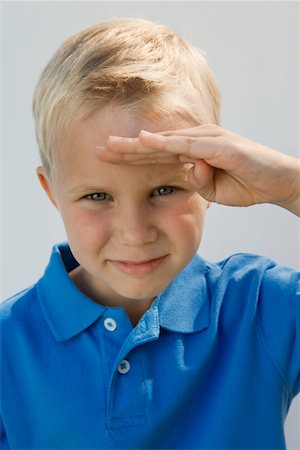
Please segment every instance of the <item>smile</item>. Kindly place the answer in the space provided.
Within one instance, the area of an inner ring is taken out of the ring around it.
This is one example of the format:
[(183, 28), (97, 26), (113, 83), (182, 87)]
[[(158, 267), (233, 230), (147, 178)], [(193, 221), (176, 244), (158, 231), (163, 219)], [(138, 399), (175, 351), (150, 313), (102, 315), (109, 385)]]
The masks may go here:
[(110, 263), (116, 268), (123, 273), (129, 275), (141, 275), (150, 273), (157, 269), (163, 262), (166, 259), (167, 255), (154, 259), (145, 261), (130, 261), (124, 260), (126, 261), (109, 260)]

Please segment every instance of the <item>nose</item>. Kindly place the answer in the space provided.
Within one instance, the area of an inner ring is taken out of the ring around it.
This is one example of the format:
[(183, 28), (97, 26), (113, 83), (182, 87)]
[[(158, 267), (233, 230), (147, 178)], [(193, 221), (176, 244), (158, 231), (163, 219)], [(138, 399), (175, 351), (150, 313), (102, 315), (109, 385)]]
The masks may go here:
[(117, 231), (117, 235), (119, 243), (125, 246), (132, 247), (142, 247), (147, 244), (155, 242), (157, 238), (158, 234), (158, 230), (154, 223), (153, 218), (148, 210), (147, 211), (142, 208), (125, 208), (123, 212), (118, 219)]

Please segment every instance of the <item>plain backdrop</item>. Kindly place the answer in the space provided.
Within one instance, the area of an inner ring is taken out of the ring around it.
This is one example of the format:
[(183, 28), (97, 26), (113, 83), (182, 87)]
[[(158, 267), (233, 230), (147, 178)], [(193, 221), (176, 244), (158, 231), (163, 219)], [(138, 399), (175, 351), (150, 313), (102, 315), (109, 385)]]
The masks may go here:
[[(39, 160), (31, 109), (33, 91), (42, 69), (59, 45), (72, 34), (86, 27), (115, 16), (137, 16), (167, 24), (204, 51), (222, 92), (222, 127), (294, 156), (298, 156), (299, 142), (299, 3), (286, 1), (247, 2), (157, 1), (110, 1), (22, 2), (5, 1), (1, 3), (2, 57), (1, 81), (2, 93), (2, 167), (1, 180), (2, 284), (1, 298), (5, 298), (31, 285), (42, 275), (53, 244), (65, 239), (65, 233), (59, 215), (39, 186), (35, 173)], [(245, 208), (237, 208), (213, 205), (209, 210), (202, 244), (199, 251), (204, 258), (214, 261), (222, 259), (236, 252), (248, 252), (267, 255), (281, 264), (299, 269), (299, 220), (289, 212), (271, 205), (262, 205)], [(298, 396), (291, 408), (286, 425), (288, 449), (300, 448), (300, 404)]]

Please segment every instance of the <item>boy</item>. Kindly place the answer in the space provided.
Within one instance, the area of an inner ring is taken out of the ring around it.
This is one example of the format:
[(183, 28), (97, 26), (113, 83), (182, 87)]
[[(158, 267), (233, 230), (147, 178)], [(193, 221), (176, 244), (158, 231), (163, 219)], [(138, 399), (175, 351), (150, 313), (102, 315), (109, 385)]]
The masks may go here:
[(296, 160), (222, 129), (219, 125), (220, 102), (218, 89), (203, 57), (189, 44), (166, 27), (143, 20), (126, 18), (112, 20), (79, 33), (62, 45), (45, 68), (36, 90), (34, 100), (36, 130), (42, 161), (37, 173), (42, 186), (64, 221), (69, 242), (55, 246), (44, 275), (36, 284), (5, 302), (2, 307), (2, 361), (1, 448), (22, 449), (275, 449), (285, 448), (283, 423), (291, 402), (300, 389), (300, 329), (299, 273), (262, 257), (240, 253), (217, 264), (204, 261), (197, 254), (207, 207), (211, 201), (242, 206), (265, 202), (273, 203), (300, 215), (299, 167)]

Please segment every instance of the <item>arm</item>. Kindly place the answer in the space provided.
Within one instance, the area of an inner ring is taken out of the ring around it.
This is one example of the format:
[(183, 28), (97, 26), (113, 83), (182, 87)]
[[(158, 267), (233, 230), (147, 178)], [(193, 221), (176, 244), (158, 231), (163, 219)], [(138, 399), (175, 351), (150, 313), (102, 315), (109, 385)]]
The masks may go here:
[(97, 150), (99, 158), (104, 161), (118, 164), (122, 163), (131, 164), (192, 163), (188, 179), (194, 184), (200, 195), (210, 201), (233, 206), (247, 206), (260, 203), (272, 203), (287, 209), (295, 214), (300, 216), (300, 164), (298, 160), (265, 146), (235, 134), (213, 124), (205, 124), (197, 127), (172, 131), (152, 133), (141, 131), (137, 138), (131, 138), (109, 137), (105, 146)]

